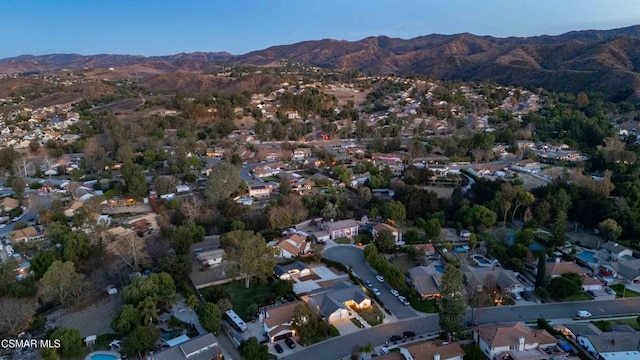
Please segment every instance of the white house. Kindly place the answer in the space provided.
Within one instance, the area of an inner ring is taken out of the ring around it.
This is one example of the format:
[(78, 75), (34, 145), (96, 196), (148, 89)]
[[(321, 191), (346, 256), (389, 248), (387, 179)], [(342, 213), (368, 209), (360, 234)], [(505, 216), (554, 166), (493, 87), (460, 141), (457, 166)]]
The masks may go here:
[[(510, 352), (521, 353), (537, 349), (539, 350), (556, 345), (556, 339), (545, 330), (534, 330), (528, 327), (523, 322), (519, 322), (508, 326), (503, 324), (478, 327), (473, 332), (473, 339), (477, 343), (484, 354), (491, 360), (502, 358)], [(511, 357), (517, 358), (512, 355)]]
[(268, 197), (270, 196), (272, 191), (273, 191), (273, 187), (270, 185), (252, 185), (254, 186), (249, 186), (249, 196), (257, 198)]
[(341, 237), (346, 237), (353, 236), (358, 234), (359, 225), (355, 220), (352, 219), (342, 220), (342, 221), (323, 223), (323, 229), (329, 232), (330, 239), (334, 240)]
[(622, 261), (625, 257), (632, 258), (633, 254), (633, 251), (617, 243), (609, 241), (603, 244), (601, 248), (606, 255), (610, 258), (608, 260), (612, 262)]
[(295, 233), (284, 238), (275, 244), (279, 252), (279, 257), (290, 258), (301, 255), (307, 253), (310, 249), (311, 244), (305, 240), (307, 237), (298, 233)]
[(199, 251), (195, 250), (196, 258), (200, 263), (200, 264), (204, 266), (212, 266), (217, 265), (222, 263), (225, 252), (223, 249), (209, 249), (207, 250)]
[(367, 297), (360, 286), (352, 285), (346, 282), (342, 282), (335, 285), (331, 288), (321, 288), (319, 292), (310, 294), (306, 298), (310, 307), (330, 322), (333, 322), (342, 319), (348, 319), (356, 316), (353, 308), (360, 309), (366, 309), (372, 306), (371, 299)]
[(311, 270), (303, 263), (299, 261), (294, 262), (289, 264), (283, 265), (276, 265), (274, 271), (276, 275), (282, 280), (291, 280), (295, 278), (308, 276), (311, 274)]

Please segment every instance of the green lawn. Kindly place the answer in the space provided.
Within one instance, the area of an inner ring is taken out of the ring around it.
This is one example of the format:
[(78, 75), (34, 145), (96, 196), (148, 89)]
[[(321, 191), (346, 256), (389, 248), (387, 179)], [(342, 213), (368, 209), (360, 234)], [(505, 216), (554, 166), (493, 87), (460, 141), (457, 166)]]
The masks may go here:
[(261, 282), (252, 280), (248, 289), (245, 288), (244, 283), (244, 279), (240, 281), (235, 281), (222, 285), (221, 285), (228, 294), (233, 305), (233, 310), (242, 318), (246, 321), (250, 321), (253, 314), (249, 314), (247, 310), (252, 303), (261, 306), (268, 305), (272, 297), (272, 286), (265, 281)]
[(627, 289), (625, 290), (623, 284), (618, 284), (610, 286), (616, 293), (616, 297), (620, 298), (624, 296), (625, 297), (639, 297), (640, 293)]
[(345, 237), (341, 237), (334, 240), (337, 244), (350, 244), (351, 242), (351, 240)]
[(373, 306), (371, 309), (360, 311), (358, 313), (370, 326), (374, 326), (379, 324), (383, 322), (384, 317), (384, 313), (377, 307)]
[(610, 320), (609, 322), (613, 325), (627, 325), (639, 331), (640, 331), (640, 325), (636, 319), (637, 318), (632, 318), (630, 319), (624, 319)]
[(438, 308), (437, 301), (432, 299), (430, 300), (420, 300), (416, 295), (411, 295), (408, 299), (410, 302), (411, 307), (418, 311), (426, 313), (438, 313)]
[(565, 300), (570, 301), (585, 301), (592, 300), (592, 297), (585, 293), (579, 293), (579, 294), (569, 297)]

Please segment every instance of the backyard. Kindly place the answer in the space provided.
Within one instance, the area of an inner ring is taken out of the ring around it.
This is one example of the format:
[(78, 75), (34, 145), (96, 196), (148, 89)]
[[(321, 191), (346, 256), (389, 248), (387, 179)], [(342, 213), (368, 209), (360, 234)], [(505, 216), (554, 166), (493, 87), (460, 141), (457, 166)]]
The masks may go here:
[(201, 291), (202, 296), (208, 301), (216, 303), (221, 298), (228, 298), (233, 305), (233, 309), (240, 317), (246, 321), (252, 320), (259, 307), (270, 304), (273, 300), (273, 285), (266, 281), (259, 281), (255, 279), (250, 283), (248, 290), (244, 285), (244, 281), (235, 281), (225, 284), (203, 289)]
[(384, 313), (377, 307), (376, 306), (372, 306), (371, 308), (364, 310), (358, 311), (358, 313), (369, 325), (374, 326), (379, 324), (383, 322), (384, 317)]

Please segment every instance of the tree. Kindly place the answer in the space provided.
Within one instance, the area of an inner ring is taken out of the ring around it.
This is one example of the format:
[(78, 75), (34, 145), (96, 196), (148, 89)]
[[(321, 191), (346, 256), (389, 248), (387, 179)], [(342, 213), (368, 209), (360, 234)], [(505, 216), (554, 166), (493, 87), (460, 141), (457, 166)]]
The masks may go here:
[(598, 226), (600, 233), (604, 238), (610, 241), (616, 241), (622, 233), (622, 228), (614, 219), (608, 218), (599, 223)]
[(559, 247), (564, 245), (566, 240), (565, 235), (567, 220), (567, 213), (563, 211), (557, 213), (553, 228), (552, 229), (552, 237), (551, 239), (554, 246)]
[(399, 201), (392, 200), (384, 203), (383, 208), (383, 217), (397, 221), (401, 221), (406, 219), (406, 213), (405, 206)]
[(148, 191), (147, 185), (146, 178), (143, 172), (143, 168), (139, 165), (131, 162), (126, 162), (122, 167), (122, 175), (127, 187), (127, 192), (132, 196), (138, 198), (142, 198), (146, 196)]
[(239, 175), (239, 170), (231, 164), (226, 162), (220, 162), (211, 167), (211, 173), (207, 182), (205, 191), (205, 195), (208, 201), (213, 204), (216, 204), (225, 199), (230, 197), (240, 186), (242, 182)]
[(28, 298), (17, 298), (5, 296), (6, 297), (0, 297), (0, 318), (0, 334), (8, 334), (15, 335), (27, 328), (29, 322), (36, 313), (37, 305), (34, 299)]
[(557, 299), (564, 299), (571, 296), (576, 295), (580, 293), (581, 287), (581, 281), (579, 277), (576, 279), (565, 275), (572, 275), (570, 274), (565, 274), (558, 277), (552, 278), (549, 282), (549, 289), (552, 296)]
[(353, 177), (353, 173), (351, 169), (344, 166), (336, 166), (331, 169), (335, 178), (341, 182), (345, 184), (349, 185)]
[(375, 244), (379, 252), (384, 253), (389, 253), (394, 249), (396, 244), (395, 237), (390, 230), (383, 230), (378, 232), (375, 240)]
[(145, 325), (151, 326), (153, 322), (158, 320), (158, 315), (157, 300), (150, 296), (148, 296), (137, 304), (137, 308), (139, 315), (141, 323)]
[(129, 336), (127, 344), (130, 349), (144, 353), (149, 351), (155, 348), (155, 343), (159, 340), (160, 336), (160, 332), (157, 328), (149, 326), (139, 326), (133, 330)]
[(535, 287), (538, 288), (543, 288), (545, 287), (547, 282), (546, 275), (546, 258), (545, 253), (541, 251), (538, 255), (538, 262), (537, 267)]
[(74, 263), (70, 261), (63, 262), (59, 261), (54, 261), (40, 280), (45, 298), (52, 299), (59, 301), (62, 306), (66, 306), (70, 300), (77, 300), (90, 286), (83, 275), (76, 272)]
[(294, 314), (292, 322), (292, 325), (299, 335), (300, 342), (303, 343), (317, 335), (321, 328), (321, 322), (317, 315), (312, 310), (307, 303), (298, 304), (294, 309)]
[(174, 193), (178, 184), (178, 180), (174, 176), (166, 175), (161, 175), (155, 177), (153, 181), (153, 189), (160, 195)]
[(84, 232), (80, 231), (72, 231), (67, 233), (63, 241), (63, 249), (62, 253), (65, 261), (71, 261), (77, 264), (80, 259), (85, 259), (89, 254), (89, 238)]
[(516, 213), (521, 206), (527, 207), (533, 204), (535, 200), (535, 198), (533, 194), (527, 191), (521, 185), (515, 186), (516, 193), (514, 197), (513, 203), (512, 222), (514, 221)]
[(512, 206), (512, 203), (515, 196), (515, 193), (511, 184), (512, 183), (503, 183), (499, 191), (495, 195), (495, 199), (499, 206), (503, 216), (503, 227), (506, 227), (506, 223), (507, 215)]
[(450, 264), (447, 264), (441, 280), (440, 289), (441, 296), (440, 307), (440, 324), (443, 330), (449, 333), (459, 333), (463, 328), (462, 320), (466, 312), (466, 301), (464, 293), (463, 274), (458, 268)]
[(321, 213), (322, 217), (327, 220), (332, 220), (336, 218), (337, 216), (337, 210), (338, 210), (335, 205), (331, 201), (327, 201), (325, 206)]
[(112, 250), (123, 260), (123, 262), (133, 270), (137, 270), (141, 262), (145, 261), (149, 257), (144, 249), (146, 244), (143, 238), (142, 238), (133, 232), (116, 240), (113, 244)]
[(364, 186), (360, 186), (357, 191), (360, 198), (365, 204), (372, 200), (372, 196), (371, 189), (368, 187)]
[(425, 222), (424, 229), (426, 237), (429, 239), (437, 238), (440, 234), (441, 230), (441, 225), (439, 220), (434, 218), (432, 218)]
[(273, 285), (273, 293), (276, 298), (283, 298), (288, 295), (290, 295), (293, 291), (293, 283), (289, 281), (285, 280), (276, 280), (276, 281)]
[(154, 273), (147, 277), (137, 277), (128, 285), (122, 291), (123, 298), (125, 303), (137, 306), (141, 301), (148, 297), (150, 297), (158, 302), (174, 299), (176, 291), (175, 284), (171, 276), (164, 272), (160, 273)]
[(70, 356), (77, 355), (83, 347), (83, 339), (77, 329), (63, 328), (59, 328), (51, 332), (48, 338), (52, 340), (59, 339), (61, 346), (59, 352), (63, 355), (68, 357)]
[(268, 212), (269, 222), (270, 226), (275, 229), (285, 227), (303, 220), (307, 217), (308, 212), (301, 199), (297, 194), (290, 194), (285, 198), (281, 198), (278, 204), (270, 208)]
[(256, 337), (252, 337), (247, 340), (242, 341), (238, 349), (241, 355), (247, 360), (266, 360), (270, 359), (270, 355), (267, 346), (259, 343)]
[(188, 223), (193, 223), (198, 216), (202, 215), (203, 203), (197, 196), (191, 196), (181, 203), (181, 208), (183, 212), (187, 217)]
[(226, 233), (221, 236), (221, 243), (228, 255), (228, 259), (238, 262), (239, 268), (239, 273), (245, 280), (245, 285), (248, 289), (252, 277), (265, 278), (271, 274), (275, 266), (275, 256), (278, 252), (275, 248), (267, 246), (266, 242), (260, 235), (250, 231), (243, 230), (241, 231), (234, 231)]
[(177, 255), (188, 255), (190, 252), (190, 248), (192, 244), (197, 242), (202, 241), (205, 233), (204, 228), (193, 223), (188, 223), (188, 224), (179, 226), (170, 232), (170, 242), (172, 247), (175, 251)]
[(192, 265), (190, 260), (188, 256), (184, 255), (180, 255), (173, 257), (166, 256), (160, 260), (160, 267), (161, 271), (165, 272), (171, 275), (175, 283), (182, 284), (190, 280), (189, 279), (190, 273), (192, 269)]
[(217, 305), (209, 302), (201, 306), (198, 310), (198, 314), (200, 322), (204, 329), (212, 333), (217, 334), (218, 330), (220, 329), (222, 316), (221, 311)]
[(25, 182), (22, 178), (22, 177), (15, 175), (10, 175), (7, 181), (10, 186), (14, 191), (17, 199), (22, 201), (23, 197), (25, 188), (27, 184)]
[(46, 272), (54, 261), (60, 260), (59, 254), (54, 250), (49, 250), (47, 251), (39, 252), (33, 256), (30, 262), (31, 266), (31, 269), (34, 273), (36, 279), (40, 279)]
[(141, 324), (140, 317), (137, 309), (133, 305), (129, 304), (124, 304), (119, 310), (114, 317), (111, 323), (111, 327), (115, 330), (117, 334), (125, 336), (129, 334), (137, 327)]
[(293, 192), (289, 177), (286, 173), (281, 173), (280, 176), (279, 186), (278, 189), (280, 197), (286, 197)]

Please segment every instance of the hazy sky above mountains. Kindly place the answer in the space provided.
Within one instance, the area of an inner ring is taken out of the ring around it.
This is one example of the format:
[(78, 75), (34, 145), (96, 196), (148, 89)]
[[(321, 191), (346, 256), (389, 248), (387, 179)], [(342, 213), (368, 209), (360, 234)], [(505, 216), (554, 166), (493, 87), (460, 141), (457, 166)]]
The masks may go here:
[(56, 53), (162, 55), (199, 51), (211, 52), (224, 51), (239, 54), (276, 45), (327, 38), (350, 40), (358, 40), (369, 36), (386, 35), (392, 37), (408, 38), (435, 33), (450, 34), (465, 32), (499, 37), (516, 36), (554, 35), (574, 30), (607, 29), (640, 24), (640, 0), (458, 0), (252, 0), (111, 0), (107, 1), (79, 0), (0, 0), (0, 31), (3, 35), (0, 50), (0, 58), (29, 54), (38, 55)]

